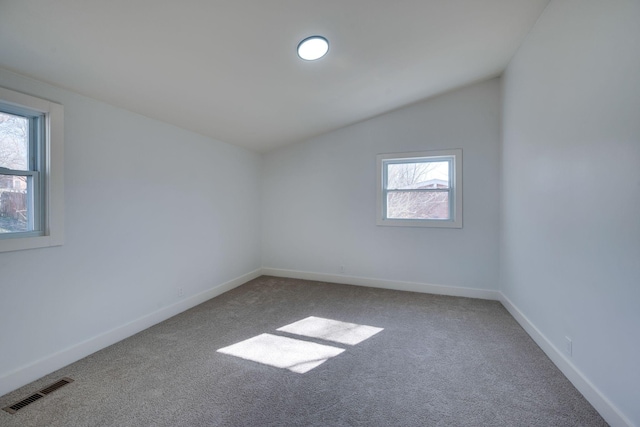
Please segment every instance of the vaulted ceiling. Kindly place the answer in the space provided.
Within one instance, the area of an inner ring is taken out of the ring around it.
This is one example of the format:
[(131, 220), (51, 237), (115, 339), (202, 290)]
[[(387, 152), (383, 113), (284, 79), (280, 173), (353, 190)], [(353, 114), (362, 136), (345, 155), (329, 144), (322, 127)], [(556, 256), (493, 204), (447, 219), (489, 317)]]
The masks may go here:
[[(549, 0), (95, 0), (1, 0), (0, 5), (0, 67), (50, 83), (117, 106), (221, 140), (262, 152), (330, 131), (470, 83), (500, 75)], [(330, 41), (329, 55), (315, 62), (304, 62), (296, 56), (296, 47), (301, 39), (319, 33)]]

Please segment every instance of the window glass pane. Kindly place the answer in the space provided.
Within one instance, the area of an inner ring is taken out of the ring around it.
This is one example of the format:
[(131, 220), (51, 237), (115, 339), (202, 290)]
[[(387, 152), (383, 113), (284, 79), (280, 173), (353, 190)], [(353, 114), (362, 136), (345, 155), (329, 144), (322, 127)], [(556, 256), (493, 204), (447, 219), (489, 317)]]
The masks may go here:
[(6, 113), (0, 111), (0, 167), (17, 170), (29, 170), (29, 121), (27, 118)]
[(28, 184), (29, 177), (22, 176), (4, 175), (0, 174), (0, 233), (7, 233), (32, 231), (29, 226), (28, 197)]
[(417, 192), (406, 191), (387, 193), (387, 218), (392, 219), (450, 219), (449, 198), (449, 192), (443, 191), (436, 192), (424, 191)]
[(400, 163), (391, 163), (387, 164), (387, 189), (416, 189), (439, 188), (449, 188), (449, 161), (434, 161), (432, 162)]

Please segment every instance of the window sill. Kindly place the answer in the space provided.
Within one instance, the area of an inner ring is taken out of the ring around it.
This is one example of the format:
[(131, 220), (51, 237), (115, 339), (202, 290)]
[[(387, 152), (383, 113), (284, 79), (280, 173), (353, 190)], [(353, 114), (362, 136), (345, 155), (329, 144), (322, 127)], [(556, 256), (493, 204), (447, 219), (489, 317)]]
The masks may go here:
[(462, 221), (440, 220), (425, 220), (403, 219), (378, 219), (376, 223), (377, 226), (394, 226), (409, 227), (432, 228), (455, 228), (459, 229), (463, 228)]

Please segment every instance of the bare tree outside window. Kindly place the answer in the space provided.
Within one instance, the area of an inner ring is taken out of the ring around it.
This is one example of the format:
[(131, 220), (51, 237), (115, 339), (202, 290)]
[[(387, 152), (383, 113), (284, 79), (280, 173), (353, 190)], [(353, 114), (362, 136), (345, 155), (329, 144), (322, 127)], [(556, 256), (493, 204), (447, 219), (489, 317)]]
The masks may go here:
[(64, 243), (64, 183), (63, 179), (64, 115), (64, 107), (58, 103), (0, 87), (0, 252), (59, 246)]
[(376, 225), (383, 226), (427, 227), (442, 228), (462, 228), (462, 149), (448, 149), (415, 152), (378, 154), (376, 158), (378, 191), (376, 200), (377, 210)]
[(424, 162), (400, 163), (387, 163), (387, 218), (394, 219), (450, 219), (449, 187), (449, 161), (426, 161)]
[[(0, 168), (14, 171), (29, 171), (29, 122), (27, 118), (6, 113), (0, 111)], [(28, 231), (27, 196), (28, 185), (26, 176), (22, 176), (5, 173), (0, 169), (0, 233)]]

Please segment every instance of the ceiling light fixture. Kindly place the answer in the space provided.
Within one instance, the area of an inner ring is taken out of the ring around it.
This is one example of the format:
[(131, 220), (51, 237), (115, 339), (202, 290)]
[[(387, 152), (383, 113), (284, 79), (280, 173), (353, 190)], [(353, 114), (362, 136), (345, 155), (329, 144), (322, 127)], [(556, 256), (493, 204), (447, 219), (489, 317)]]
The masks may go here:
[(323, 57), (327, 53), (329, 48), (329, 44), (327, 39), (321, 36), (315, 36), (307, 37), (298, 44), (297, 51), (299, 57), (304, 60), (311, 61), (319, 59)]

